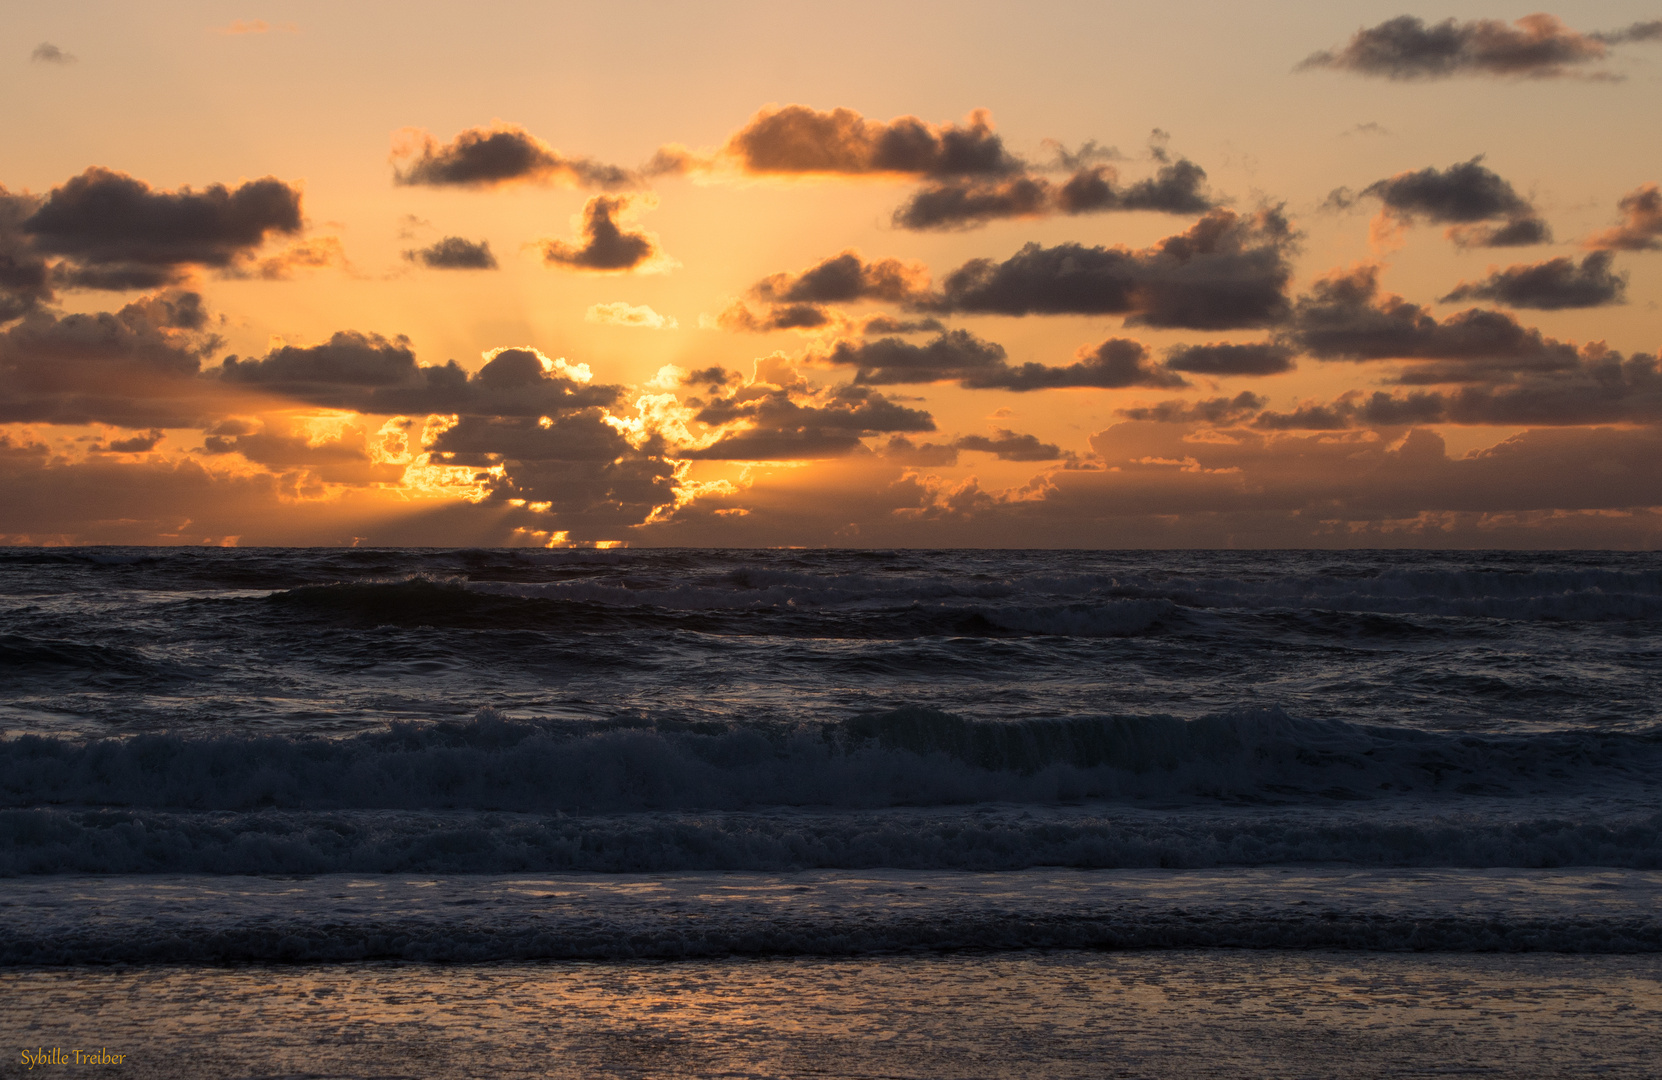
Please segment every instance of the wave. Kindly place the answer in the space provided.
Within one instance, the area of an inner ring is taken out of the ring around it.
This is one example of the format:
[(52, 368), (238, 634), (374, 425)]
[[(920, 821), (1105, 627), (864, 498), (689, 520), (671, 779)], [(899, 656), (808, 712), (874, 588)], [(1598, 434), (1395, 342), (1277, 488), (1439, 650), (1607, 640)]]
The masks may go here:
[(918, 706), (810, 726), (508, 720), (488, 710), (468, 723), (401, 724), (348, 737), (149, 734), (85, 740), (26, 735), (0, 741), (0, 806), (93, 805), (213, 810), (288, 809), (457, 809), (586, 812), (813, 805), (856, 808), (945, 805), (993, 801), (1048, 803), (1088, 798), (1197, 797), (1265, 802), (1330, 802), (1398, 796), (1510, 795), (1650, 786), (1662, 761), (1662, 732), (1545, 732), (1513, 736), (1461, 736), (1290, 717), (1279, 710), (1229, 712), (1193, 720), (1148, 716), (977, 721)]
[(773, 872), (830, 869), (1017, 871), (1041, 866), (1089, 869), (1185, 869), (1331, 864), (1365, 867), (1547, 868), (1585, 866), (1662, 870), (1662, 813), (1544, 811), (1538, 807), (1433, 812), (1263, 811), (1162, 813), (1098, 806), (1061, 812), (1029, 807), (981, 811), (650, 813), (586, 816), (417, 811), (260, 811), (248, 813), (49, 808), (0, 810), (0, 876), (82, 873), (122, 874), (557, 873)]
[[(0, 911), (0, 964), (332, 962), (378, 959), (461, 962), (557, 959), (617, 960), (776, 955), (848, 956), (928, 950), (1252, 948), (1386, 951), (1640, 953), (1662, 952), (1662, 921), (1655, 912), (1655, 881), (1586, 876), (1466, 879), (1447, 873), (1406, 882), (1309, 874), (1279, 888), (1251, 879), (1166, 881), (1043, 872), (966, 881), (956, 876), (883, 874), (860, 878), (723, 876), (625, 880), (474, 878), (411, 882), (324, 877), (301, 882), (248, 880), (235, 886), (167, 877), (134, 882), (73, 878), (18, 887), (16, 908)], [(1626, 894), (1620, 902), (1554, 903), (1554, 889), (1592, 899), (1600, 889)]]

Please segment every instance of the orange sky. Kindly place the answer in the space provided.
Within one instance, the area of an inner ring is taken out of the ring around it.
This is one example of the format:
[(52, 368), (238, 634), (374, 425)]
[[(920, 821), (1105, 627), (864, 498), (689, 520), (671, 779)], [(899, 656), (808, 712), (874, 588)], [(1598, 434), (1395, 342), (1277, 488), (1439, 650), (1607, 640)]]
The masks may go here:
[(464, 13), (446, 6), (289, 4), (257, 11), (202, 2), (29, 11), (0, 30), (0, 90), (8, 103), (0, 195), (0, 543), (509, 544), (1194, 547), (1255, 546), (1653, 547), (1662, 536), (1662, 190), (1653, 111), (1662, 77), (1662, 13), (1635, 3), (1584, 4), (1553, 16), (1478, 7), (1177, 4), (500, 4)]

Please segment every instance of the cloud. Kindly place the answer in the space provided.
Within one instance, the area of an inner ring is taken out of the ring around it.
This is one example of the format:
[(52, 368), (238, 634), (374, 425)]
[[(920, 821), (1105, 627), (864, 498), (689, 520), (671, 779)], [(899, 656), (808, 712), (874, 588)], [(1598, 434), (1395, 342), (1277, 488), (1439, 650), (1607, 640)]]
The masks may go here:
[(973, 435), (960, 437), (952, 443), (953, 449), (994, 453), (999, 460), (1032, 462), (1057, 460), (1074, 456), (1064, 452), (1055, 444), (1043, 443), (1036, 437), (1030, 434), (1019, 434), (1007, 429), (996, 429), (992, 437)]
[(1207, 330), (1270, 326), (1285, 318), (1295, 233), (1277, 209), (1244, 216), (1228, 210), (1213, 210), (1188, 230), (1141, 250), (1064, 243), (1048, 249), (1031, 242), (1002, 264), (989, 259), (973, 259), (946, 276), (937, 294), (915, 305), (929, 311), (1017, 315), (1038, 314), (1124, 315), (1128, 324)]
[(1288, 333), (1289, 343), (1320, 359), (1362, 361), (1391, 359), (1447, 362), (1416, 365), (1404, 371), (1399, 380), (1418, 383), (1505, 380), (1522, 371), (1563, 371), (1579, 365), (1581, 353), (1572, 345), (1547, 338), (1538, 329), (1522, 327), (1511, 315), (1475, 307), (1440, 321), (1425, 308), (1397, 296), (1380, 292), (1377, 264), (1363, 264), (1346, 271), (1336, 271), (1317, 281), (1309, 294), (1298, 299)]
[(1534, 217), (1521, 217), (1500, 225), (1475, 224), (1450, 226), (1445, 235), (1458, 246), (1465, 248), (1500, 248), (1538, 245), (1550, 242), (1552, 238), (1550, 228), (1542, 219)]
[(104, 447), (104, 451), (118, 453), (144, 453), (153, 449), (164, 439), (164, 432), (158, 428), (152, 428), (147, 432), (141, 433), (128, 438), (111, 440)]
[(1625, 302), (1626, 275), (1613, 273), (1610, 268), (1612, 257), (1608, 251), (1598, 251), (1584, 257), (1578, 267), (1572, 258), (1562, 257), (1538, 263), (1514, 265), (1503, 270), (1493, 269), (1482, 281), (1461, 283), (1438, 302), (1445, 303), (1486, 300), (1512, 307), (1551, 310), (1592, 307)]
[(1662, 187), (1650, 182), (1625, 195), (1618, 204), (1625, 218), (1622, 224), (1589, 237), (1584, 243), (1585, 247), (1596, 250), (1625, 250), (1630, 251), (1662, 249)]
[(302, 227), (299, 190), (272, 177), (246, 182), (233, 191), (218, 183), (201, 190), (156, 191), (144, 182), (113, 170), (94, 167), (51, 191), (17, 227), (35, 253), (65, 257), (53, 276), (59, 283), (76, 287), (117, 289), (150, 288), (176, 281), (186, 267), (230, 268), (247, 258), (273, 234), (296, 234)]
[(318, 346), (281, 346), (258, 358), (227, 357), (220, 366), (220, 381), (261, 390), (311, 404), (383, 415), (461, 414), (535, 418), (588, 407), (613, 405), (621, 399), (622, 387), (590, 383), (586, 367), (549, 359), (529, 347), (492, 350), (481, 370), (469, 374), (453, 361), (440, 365), (419, 365), (408, 338), (342, 331)]
[(55, 315), (34, 310), (0, 334), (0, 422), (34, 422), (56, 424), (104, 423), (137, 429), (191, 426), (218, 409), (214, 383), (198, 378), (201, 361), (219, 347), (220, 339), (210, 332), (199, 294), (171, 293), (138, 300), (113, 313)]
[(418, 262), (429, 268), (444, 269), (498, 269), (498, 263), (487, 241), (473, 242), (461, 237), (448, 236), (424, 248), (403, 251), (403, 256), (407, 261)]
[(36, 310), (54, 299), (50, 266), (33, 247), (22, 228), (23, 222), (38, 208), (39, 200), (29, 195), (13, 195), (0, 186), (0, 325)]
[(544, 240), (539, 242), (546, 264), (574, 270), (607, 273), (666, 269), (674, 263), (662, 252), (654, 235), (643, 231), (626, 231), (617, 220), (630, 214), (637, 204), (649, 210), (656, 202), (629, 196), (594, 196), (586, 203), (581, 219), (581, 241), (576, 243), (554, 240)]
[(1400, 16), (1358, 31), (1341, 49), (1315, 52), (1299, 65), (1299, 70), (1325, 68), (1401, 80), (1469, 75), (1539, 78), (1556, 78), (1578, 74), (1577, 68), (1606, 60), (1610, 45), (1662, 38), (1662, 22), (1638, 23), (1622, 31), (1585, 34), (1570, 29), (1553, 15), (1533, 13), (1508, 24), (1492, 18), (1460, 22), (1452, 18), (1431, 25), (1414, 16)]
[(679, 325), (676, 319), (662, 315), (645, 305), (636, 306), (621, 302), (598, 303), (589, 307), (585, 314), (585, 321), (598, 324), (651, 329), (676, 329)]
[(1201, 423), (1213, 426), (1227, 426), (1252, 417), (1265, 407), (1268, 400), (1247, 390), (1232, 398), (1220, 397), (1191, 402), (1176, 400), (1161, 402), (1153, 406), (1140, 406), (1116, 410), (1118, 414), (1129, 419), (1165, 423)]
[(858, 112), (844, 108), (822, 111), (796, 104), (762, 109), (729, 138), (722, 155), (751, 175), (857, 175), (890, 174), (930, 177), (998, 176), (1020, 172), (1023, 163), (1005, 148), (985, 110), (973, 111), (963, 125), (932, 125), (912, 116), (901, 116), (886, 123), (864, 119)]
[(1204, 213), (1217, 205), (1205, 192), (1206, 172), (1191, 161), (1181, 160), (1164, 164), (1155, 176), (1124, 187), (1117, 186), (1117, 171), (1110, 166), (1100, 165), (1079, 169), (1060, 186), (1042, 177), (1027, 174), (995, 180), (962, 180), (932, 184), (915, 193), (891, 218), (896, 227), (915, 230), (939, 230), (973, 228), (995, 219), (1036, 217), (1059, 213), (1074, 215), (1097, 212), (1142, 210), (1178, 214)]
[(1293, 369), (1291, 349), (1283, 345), (1268, 343), (1242, 344), (1214, 343), (1200, 346), (1179, 346), (1169, 351), (1164, 366), (1169, 370), (1216, 377), (1272, 375)]
[(1308, 403), (1289, 413), (1264, 412), (1257, 417), (1255, 426), (1273, 430), (1340, 430), (1349, 428), (1441, 423), (1530, 427), (1555, 427), (1662, 423), (1662, 376), (1656, 356), (1628, 356), (1596, 350), (1561, 368), (1521, 373), (1500, 384), (1463, 386), (1449, 391), (1375, 392), (1367, 396), (1356, 391), (1330, 403)]
[(891, 258), (867, 263), (856, 251), (850, 250), (824, 260), (801, 272), (774, 274), (753, 286), (749, 293), (756, 298), (775, 303), (820, 303), (871, 300), (902, 302), (927, 294), (929, 279), (927, 268), (917, 263), (907, 263)]
[(695, 419), (709, 426), (728, 428), (711, 445), (677, 452), (679, 458), (715, 460), (807, 460), (840, 457), (862, 449), (861, 436), (893, 432), (924, 432), (936, 430), (934, 421), (928, 412), (904, 407), (868, 387), (848, 385), (817, 391), (798, 379), (776, 384), (761, 375), (770, 366), (758, 363), (758, 379), (701, 405)]
[(267, 280), (292, 280), (301, 272), (332, 267), (350, 271), (343, 244), (337, 236), (318, 236), (304, 239), (292, 244), (277, 254), (232, 267), (223, 272), (224, 276), (236, 278), (258, 277)]
[[(1371, 197), (1382, 200), (1381, 218), (1375, 226), (1376, 235), (1389, 232), (1394, 222), (1398, 228), (1422, 220), (1451, 225), (1446, 235), (1461, 247), (1501, 247), (1524, 246), (1551, 241), (1550, 229), (1526, 199), (1519, 195), (1508, 181), (1482, 165), (1482, 155), (1441, 170), (1433, 167), (1401, 173), (1369, 185), (1357, 195), (1342, 187), (1329, 194), (1327, 205), (1342, 209), (1360, 198)], [(1499, 221), (1501, 225), (1479, 224)]]
[(32, 62), (65, 65), (76, 63), (79, 59), (71, 54), (65, 52), (57, 46), (49, 42), (42, 42), (32, 50), (30, 58)]
[(1525, 216), (1533, 212), (1529, 203), (1517, 194), (1509, 182), (1483, 166), (1481, 154), (1466, 162), (1453, 165), (1441, 171), (1433, 167), (1398, 174), (1362, 189), (1361, 196), (1380, 198), (1387, 209), (1408, 218), (1422, 217), (1438, 223), (1462, 223)]
[(1002, 389), (1020, 392), (1062, 388), (1121, 388), (1135, 386), (1173, 387), (1187, 385), (1179, 375), (1150, 366), (1145, 346), (1127, 339), (1110, 339), (1094, 347), (1081, 347), (1073, 364), (1052, 367), (1033, 362), (1011, 366), (1002, 347), (961, 329), (946, 332), (922, 346), (891, 337), (865, 342), (839, 341), (818, 360), (828, 364), (856, 367), (855, 384), (888, 385), (956, 381), (965, 389)]
[(449, 144), (441, 144), (423, 129), (408, 128), (396, 133), (394, 140), (395, 184), (414, 186), (449, 186), (488, 187), (516, 183), (558, 185), (609, 190), (639, 186), (638, 174), (588, 158), (566, 156), (517, 125), (497, 122), (491, 126), (463, 130)]

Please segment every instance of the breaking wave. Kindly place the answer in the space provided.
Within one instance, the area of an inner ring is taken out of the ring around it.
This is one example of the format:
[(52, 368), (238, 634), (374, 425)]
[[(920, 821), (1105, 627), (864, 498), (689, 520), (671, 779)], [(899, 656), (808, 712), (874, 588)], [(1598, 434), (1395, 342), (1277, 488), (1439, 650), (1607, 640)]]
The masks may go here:
[(511, 721), (488, 711), (466, 723), (400, 724), (350, 737), (149, 735), (83, 740), (27, 735), (0, 741), (0, 804), (126, 806), (201, 810), (294, 809), (456, 809), (583, 813), (791, 806), (867, 808), (1015, 801), (1044, 803), (1093, 798), (1198, 798), (1327, 803), (1402, 795), (1520, 795), (1649, 785), (1662, 763), (1662, 733), (1572, 732), (1467, 736), (1294, 718), (1279, 710), (1241, 711), (1188, 720), (1150, 715), (978, 722), (928, 708), (907, 707), (816, 726)]

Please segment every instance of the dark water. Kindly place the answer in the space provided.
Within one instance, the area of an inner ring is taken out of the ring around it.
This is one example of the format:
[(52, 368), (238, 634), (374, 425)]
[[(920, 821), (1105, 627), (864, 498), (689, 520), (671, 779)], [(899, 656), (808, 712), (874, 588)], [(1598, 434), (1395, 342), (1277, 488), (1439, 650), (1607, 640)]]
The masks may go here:
[[(1021, 874), (1042, 866), (1072, 871), (1189, 870), (1200, 897), (1225, 889), (1229, 868), (1358, 867), (1388, 892), (1410, 870), (1427, 873), (1429, 909), (1372, 911), (1347, 939), (1291, 919), (1261, 944), (1398, 948), (1424, 919), (1455, 919), (1428, 947), (1634, 951), (1662, 947), (1656, 917), (1643, 907), (1544, 915), (1540, 888), (1502, 909), (1473, 908), (1465, 872), (1624, 871), (1623, 895), (1651, 896), (1662, 853), (1662, 556), (1642, 553), (1269, 553), (10, 549), (0, 556), (0, 874), (66, 884), (99, 874), (126, 917), (89, 938), (84, 923), (15, 932), (11, 960), (155, 958), (156, 874), (195, 897), (221, 875), (438, 875), (498, 882), (502, 875), (740, 874), (747, 904), (802, 872), (991, 873), (1006, 885), (950, 909), (962, 926), (1003, 927), (1044, 907)], [(474, 959), (578, 955), (576, 931), (525, 933), (547, 911), (515, 907), (487, 926), (462, 904), (409, 929), (403, 887), (370, 892), (346, 918), (326, 898), (253, 900), (232, 917), (193, 900), (174, 914), (179, 958), (428, 956), (411, 942), (475, 932)], [(969, 933), (950, 947), (1088, 943), (1113, 897), (1088, 890), (1078, 904), (1043, 916), (1056, 934)], [(871, 950), (945, 946), (921, 917), (881, 903), (861, 909)], [(814, 908), (780, 937), (723, 936), (714, 953), (829, 948), (836, 920)], [(676, 955), (713, 901), (682, 898), (685, 920), (651, 930), (650, 955)], [(1180, 901), (1157, 903), (1123, 941), (1155, 942)], [(1170, 941), (1229, 944), (1226, 928)], [(289, 936), (262, 934), (261, 902)], [(592, 901), (638, 930), (615, 898)], [(1595, 878), (1575, 878), (1570, 895), (1595, 895)], [(1492, 917), (1518, 933), (1477, 932)]]

